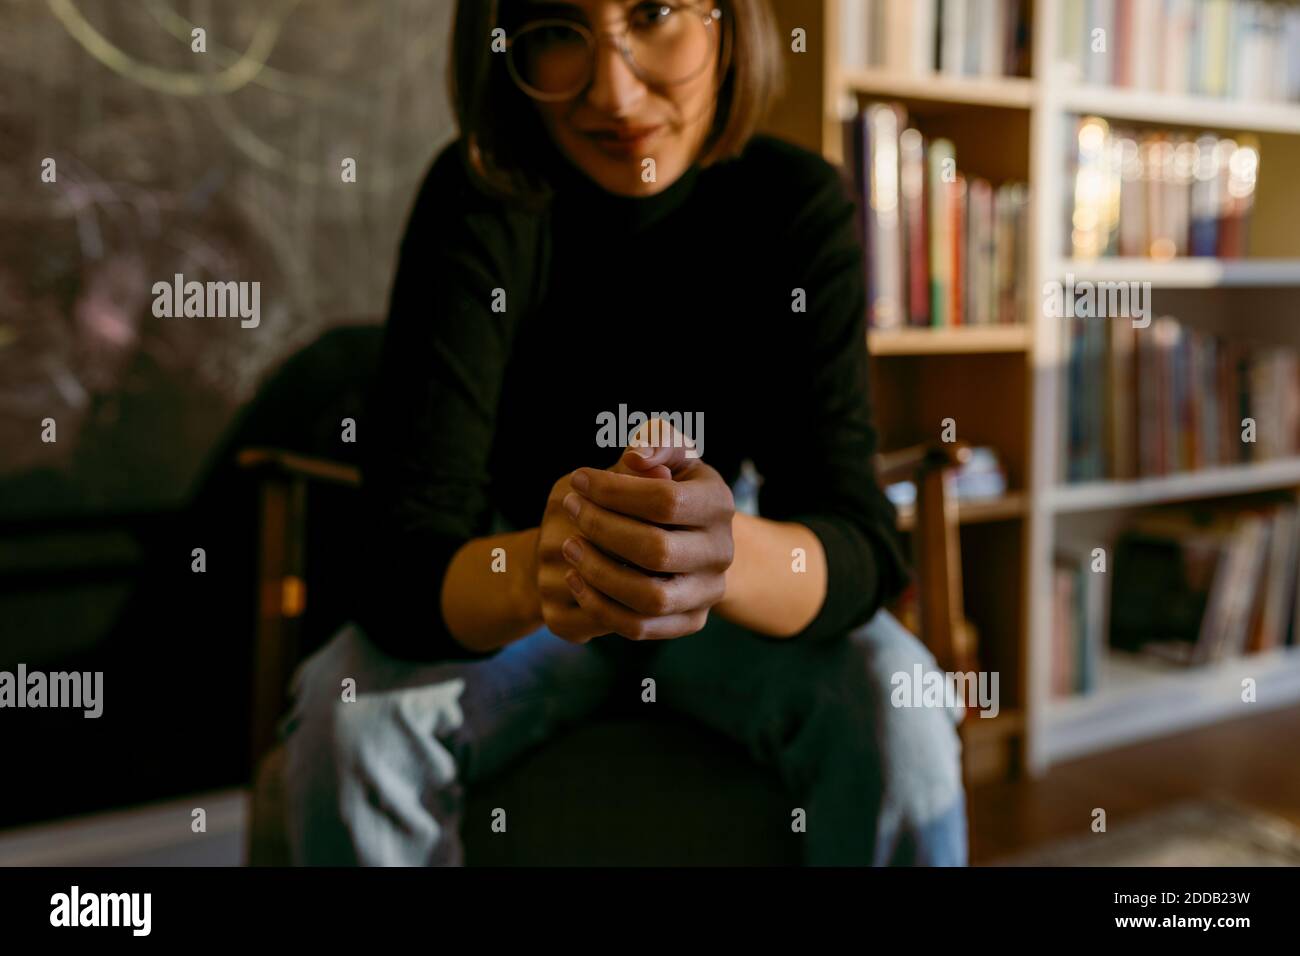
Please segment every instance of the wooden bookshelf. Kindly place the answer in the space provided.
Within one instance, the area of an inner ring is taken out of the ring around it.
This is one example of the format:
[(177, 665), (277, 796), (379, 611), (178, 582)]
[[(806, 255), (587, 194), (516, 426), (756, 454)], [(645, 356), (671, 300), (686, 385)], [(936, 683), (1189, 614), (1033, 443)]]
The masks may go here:
[(1028, 324), (1018, 325), (971, 326), (951, 328), (905, 328), (894, 330), (871, 330), (868, 334), (868, 350), (875, 356), (1014, 352), (1026, 352), (1031, 346), (1031, 330)]
[[(786, 128), (834, 162), (842, 159), (845, 107), (875, 100), (901, 102), (925, 132), (955, 141), (959, 166), (990, 179), (1026, 180), (1031, 188), (1029, 289), (1040, 290), (1048, 280), (1148, 281), (1157, 295), (1157, 314), (1209, 313), (1222, 334), (1256, 337), (1265, 333), (1300, 346), (1300, 280), (1300, 194), (1289, 171), (1300, 166), (1300, 104), (1244, 101), (1080, 85), (1059, 68), (1062, 0), (1031, 0), (1033, 78), (895, 74), (877, 69), (840, 69), (838, 36), (839, 0), (791, 0), (778, 6), (783, 25), (819, 27), (827, 41), (811, 62), (793, 58), (803, 105), (819, 97), (821, 122), (808, 122), (806, 111), (790, 110)], [(1113, 529), (1130, 508), (1300, 488), (1300, 458), (1134, 480), (1060, 485), (1057, 470), (1061, 321), (1042, 314), (1040, 295), (1031, 294), (1024, 326), (873, 331), (869, 334), (883, 434), (895, 442), (935, 438), (941, 415), (956, 417), (959, 437), (987, 441), (1011, 464), (1013, 492), (1003, 501), (968, 506), (961, 514), (967, 605), (991, 665), (1002, 672), (1002, 710), (1015, 719), (997, 721), (998, 733), (979, 727), (976, 734), (1006, 748), (1020, 768), (1038, 774), (1057, 761), (1239, 714), (1239, 675), (1256, 676), (1274, 706), (1300, 701), (1300, 655), (1289, 651), (1192, 670), (1164, 670), (1115, 659), (1105, 662), (1103, 688), (1086, 698), (1054, 700), (1050, 692), (1052, 554), (1064, 538), (1080, 530)], [(1255, 135), (1261, 144), (1261, 173), (1247, 259), (1128, 259), (1072, 260), (1063, 254), (1067, 127), (1085, 113), (1128, 124)], [(1190, 296), (1165, 312), (1165, 297)]]
[(841, 71), (841, 83), (845, 92), (888, 97), (893, 100), (927, 101), (937, 103), (1028, 110), (1033, 100), (1034, 91), (1031, 79), (1015, 77), (987, 78), (953, 78), (938, 74), (899, 75), (873, 69), (853, 69)]
[(958, 729), (962, 741), (964, 762), (968, 779), (977, 780), (1004, 778), (1016, 772), (1017, 742), (1023, 738), (1025, 729), (1025, 716), (1022, 711), (1002, 709), (995, 717), (986, 718), (969, 711)]

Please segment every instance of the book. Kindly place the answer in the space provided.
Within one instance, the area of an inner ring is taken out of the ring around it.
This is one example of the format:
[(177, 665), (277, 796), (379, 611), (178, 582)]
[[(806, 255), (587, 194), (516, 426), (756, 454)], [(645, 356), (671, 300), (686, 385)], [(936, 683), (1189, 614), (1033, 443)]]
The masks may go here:
[(947, 326), (955, 324), (951, 311), (953, 275), (954, 271), (952, 226), (955, 218), (953, 188), (955, 176), (955, 150), (950, 140), (938, 139), (931, 143), (927, 184), (930, 200), (930, 282), (931, 326)]
[(965, 47), (967, 31), (967, 14), (971, 0), (942, 0), (940, 24), (939, 61), (941, 72), (950, 76), (962, 76), (965, 71)]
[[(1300, 456), (1300, 353), (1290, 347), (1251, 345), (1205, 333), (1170, 316), (1157, 316), (1146, 330), (1121, 320), (1075, 318), (1063, 320), (1061, 337), (1058, 472), (1064, 482), (1152, 477), (1204, 469)], [(1243, 420), (1254, 421), (1252, 440), (1245, 440)]]
[[(1110, 645), (1115, 648), (1145, 654), (1179, 665), (1200, 666), (1244, 654), (1251, 648), (1252, 629), (1258, 627), (1268, 600), (1266, 569), (1272, 541), (1282, 536), (1277, 523), (1286, 512), (1275, 505), (1252, 508), (1171, 508), (1145, 513), (1132, 520), (1117, 539), (1112, 586)], [(1295, 581), (1294, 568), (1277, 568), (1276, 578)], [(1292, 583), (1276, 602), (1290, 607)]]
[(1300, 511), (1294, 503), (1278, 506), (1274, 519), (1270, 549), (1267, 556), (1262, 607), (1258, 626), (1252, 633), (1245, 649), (1248, 653), (1261, 653), (1283, 646), (1286, 642), (1289, 623), (1287, 619), (1295, 594), (1297, 562), (1300, 558)]
[(1052, 657), (1053, 693), (1059, 697), (1090, 694), (1100, 686), (1101, 662), (1105, 650), (1109, 621), (1110, 574), (1101, 567), (1094, 571), (1094, 548), (1102, 545), (1080, 545), (1059, 548), (1053, 562), (1054, 589)]
[(968, 187), (966, 177), (960, 171), (948, 186), (949, 198), (948, 210), (951, 216), (946, 237), (951, 246), (949, 291), (950, 297), (948, 312), (950, 325), (959, 326), (968, 323), (965, 306), (967, 289), (966, 262), (966, 230)]
[(1026, 0), (838, 0), (840, 66), (849, 69), (879, 69), (902, 75), (925, 75), (937, 72), (952, 76), (1028, 76), (1030, 33)]
[(1247, 256), (1249, 231), (1260, 167), (1259, 141), (1247, 135), (1231, 138), (1205, 133), (1192, 137), (1185, 134), (1129, 129), (1092, 116), (1080, 118), (1074, 127), (1067, 159), (1067, 181), (1074, 183), (1064, 211), (1070, 252), (1075, 258), (1089, 260), (1117, 255), (1165, 260), (1192, 255), (1235, 259)]
[(1060, 0), (1058, 48), (1061, 70), (1066, 81), (1251, 101), (1300, 101), (1300, 13), (1295, 4), (1260, 0)]
[(928, 141), (920, 131), (908, 125), (908, 112), (899, 104), (871, 103), (842, 121), (846, 181), (856, 198), (866, 259), (870, 327), (880, 329), (1026, 322), (1029, 312), (1029, 191), (1024, 183), (996, 183), (961, 171), (953, 142), (942, 138)]
[(926, 167), (924, 139), (920, 131), (910, 128), (903, 131), (899, 136), (900, 188), (907, 272), (907, 319), (910, 326), (926, 326), (930, 324), (930, 305), (926, 183)]
[(1078, 619), (1075, 611), (1076, 601), (1075, 593), (1077, 569), (1069, 559), (1058, 557), (1054, 563), (1052, 582), (1053, 587), (1050, 684), (1052, 695), (1059, 698), (1069, 697), (1074, 693), (1076, 664), (1073, 649), (1078, 640)]
[(867, 190), (870, 262), (874, 277), (869, 309), (870, 324), (875, 328), (892, 329), (901, 327), (904, 322), (903, 258), (899, 171), (900, 110), (892, 105), (874, 104), (867, 107), (866, 120), (869, 128), (868, 141), (864, 151), (869, 175), (863, 175)]

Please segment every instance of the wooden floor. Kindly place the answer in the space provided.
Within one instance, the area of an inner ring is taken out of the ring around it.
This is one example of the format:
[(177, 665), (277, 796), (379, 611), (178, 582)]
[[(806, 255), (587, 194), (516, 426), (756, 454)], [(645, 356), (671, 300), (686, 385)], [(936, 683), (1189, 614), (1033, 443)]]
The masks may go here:
[(974, 787), (970, 793), (971, 863), (977, 865), (1050, 839), (1087, 834), (1094, 807), (1106, 809), (1108, 826), (1169, 804), (1196, 797), (1219, 796), (1283, 817), (1300, 826), (1300, 708), (1292, 708), (1214, 725), (1194, 731), (1059, 765), (1040, 778), (995, 782)]

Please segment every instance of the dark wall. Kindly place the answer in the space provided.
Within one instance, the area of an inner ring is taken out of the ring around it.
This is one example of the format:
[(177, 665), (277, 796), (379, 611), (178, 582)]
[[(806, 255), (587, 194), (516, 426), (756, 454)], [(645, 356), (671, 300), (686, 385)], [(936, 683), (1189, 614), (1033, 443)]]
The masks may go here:
[[(68, 712), (0, 710), (0, 738), (23, 779), (0, 802), (0, 826), (238, 782), (246, 755), (253, 571), (253, 498), (225, 465), (256, 389), (285, 359), (332, 327), (382, 316), (403, 221), (423, 170), (454, 133), (444, 85), (451, 0), (64, 0), (0, 4), (0, 385), (0, 669), (104, 670), (105, 716), (93, 721)], [(260, 324), (244, 329), (236, 318), (155, 318), (152, 285), (177, 273), (189, 280), (260, 282)], [(312, 448), (318, 427), (282, 394), (251, 425), (284, 444)], [(208, 573), (190, 573), (191, 547), (208, 548)], [(350, 395), (317, 397), (332, 414), (357, 403)], [(341, 161), (356, 159), (356, 183), (342, 182)], [(205, 29), (206, 53), (192, 50), (195, 27)], [(41, 441), (46, 418), (56, 421), (56, 442)], [(46, 157), (55, 160), (55, 182), (41, 179)]]

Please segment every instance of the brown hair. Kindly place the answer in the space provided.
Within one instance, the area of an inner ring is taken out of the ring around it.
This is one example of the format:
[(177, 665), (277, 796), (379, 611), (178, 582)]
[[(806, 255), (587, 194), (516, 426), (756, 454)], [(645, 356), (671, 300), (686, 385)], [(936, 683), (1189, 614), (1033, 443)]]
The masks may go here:
[[(465, 162), (483, 187), (501, 195), (535, 203), (547, 195), (547, 185), (535, 161), (538, 137), (548, 138), (533, 102), (512, 82), (501, 55), (491, 51), (493, 29), (510, 28), (501, 15), (517, 5), (511, 0), (457, 0), (449, 74), (449, 89), (460, 132)], [(780, 45), (768, 0), (714, 0), (722, 12), (721, 77), (713, 126), (704, 141), (697, 161), (704, 166), (739, 154), (764, 118), (783, 81)]]

